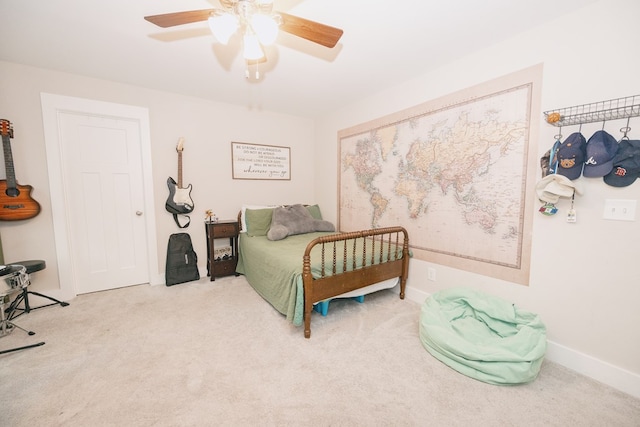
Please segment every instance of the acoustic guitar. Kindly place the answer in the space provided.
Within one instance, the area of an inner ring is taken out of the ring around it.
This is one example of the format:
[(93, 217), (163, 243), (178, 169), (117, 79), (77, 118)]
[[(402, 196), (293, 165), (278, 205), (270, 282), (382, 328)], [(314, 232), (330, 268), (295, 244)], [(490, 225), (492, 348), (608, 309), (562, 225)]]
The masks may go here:
[(177, 214), (188, 214), (194, 210), (194, 204), (190, 195), (192, 187), (190, 184), (185, 188), (182, 183), (182, 158), (184, 138), (180, 138), (176, 147), (176, 150), (178, 154), (178, 183), (171, 176), (167, 180), (167, 184), (170, 193), (165, 204), (166, 210), (174, 215), (174, 219), (180, 228), (185, 228), (189, 224), (183, 225), (180, 224), (177, 218)]
[(2, 136), (4, 158), (5, 162), (6, 180), (0, 180), (0, 220), (9, 221), (29, 219), (34, 217), (40, 213), (40, 204), (31, 197), (32, 186), (28, 185), (19, 185), (16, 180), (10, 141), (13, 137), (13, 127), (9, 120), (0, 119), (0, 132)]

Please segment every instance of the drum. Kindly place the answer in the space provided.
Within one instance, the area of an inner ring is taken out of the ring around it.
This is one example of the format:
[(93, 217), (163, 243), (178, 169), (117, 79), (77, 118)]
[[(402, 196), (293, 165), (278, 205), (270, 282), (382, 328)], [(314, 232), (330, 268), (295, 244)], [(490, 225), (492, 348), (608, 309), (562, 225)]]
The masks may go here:
[(8, 265), (6, 266), (1, 266), (5, 268), (0, 270), (0, 296), (7, 295), (16, 291), (21, 290), (29, 285), (29, 276), (26, 272), (26, 267), (22, 265)]

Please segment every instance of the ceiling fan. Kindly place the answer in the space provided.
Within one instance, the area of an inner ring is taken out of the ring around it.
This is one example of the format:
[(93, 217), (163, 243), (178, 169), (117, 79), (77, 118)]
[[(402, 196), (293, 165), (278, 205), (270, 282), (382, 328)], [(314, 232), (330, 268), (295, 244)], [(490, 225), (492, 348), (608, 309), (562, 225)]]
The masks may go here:
[(263, 46), (271, 44), (276, 40), (278, 29), (329, 48), (333, 48), (342, 36), (343, 30), (282, 12), (273, 10), (273, 0), (219, 0), (222, 9), (209, 9), (179, 12), (149, 16), (145, 16), (144, 19), (160, 27), (165, 28), (202, 21), (207, 21), (214, 36), (220, 43), (227, 44), (232, 35), (239, 31), (243, 38), (243, 56), (246, 61), (257, 63), (267, 61)]

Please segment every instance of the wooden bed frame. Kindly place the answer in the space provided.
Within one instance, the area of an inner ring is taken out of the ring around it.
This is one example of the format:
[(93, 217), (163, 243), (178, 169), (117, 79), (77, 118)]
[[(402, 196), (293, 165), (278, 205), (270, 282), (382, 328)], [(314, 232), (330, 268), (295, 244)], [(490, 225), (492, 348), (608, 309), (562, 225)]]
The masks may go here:
[[(402, 227), (392, 227), (334, 234), (316, 238), (308, 244), (303, 257), (304, 313), (304, 332), (305, 338), (310, 338), (311, 331), (310, 326), (313, 304), (324, 300), (386, 280), (398, 277), (400, 281), (400, 299), (404, 299), (410, 255), (408, 232)], [(316, 245), (321, 245), (321, 277), (315, 279), (311, 273), (311, 251)], [(357, 265), (355, 258), (356, 244), (358, 239), (370, 239), (371, 253), (367, 254), (367, 245), (362, 244), (362, 265)], [(345, 241), (342, 254), (337, 253), (336, 246), (337, 241)], [(348, 253), (352, 247), (353, 262), (349, 266), (347, 261)], [(337, 272), (336, 263), (338, 256), (342, 258), (342, 266)], [(332, 262), (331, 266), (327, 266), (328, 258)]]
[[(400, 299), (404, 299), (410, 257), (408, 232), (401, 226), (390, 227), (332, 234), (314, 239), (307, 246), (303, 256), (304, 320), (304, 338), (310, 338), (311, 332), (310, 326), (312, 309), (314, 304), (331, 298), (387, 280), (398, 277), (400, 284)], [(317, 245), (321, 245), (321, 277), (317, 278), (311, 274), (311, 252)], [(356, 264), (356, 250), (358, 246), (362, 247), (362, 258), (360, 264)], [(335, 244), (340, 241), (345, 241), (343, 253), (339, 254)], [(370, 239), (369, 246), (371, 252), (367, 254), (367, 245), (362, 242), (358, 245), (358, 239), (365, 240)], [(238, 226), (242, 230), (242, 210), (238, 214)], [(341, 269), (336, 268), (338, 257), (342, 258)], [(348, 255), (352, 255), (353, 261), (350, 266), (347, 261)], [(348, 254), (348, 247), (352, 247), (351, 254)], [(328, 259), (331, 259), (331, 266), (328, 265)]]

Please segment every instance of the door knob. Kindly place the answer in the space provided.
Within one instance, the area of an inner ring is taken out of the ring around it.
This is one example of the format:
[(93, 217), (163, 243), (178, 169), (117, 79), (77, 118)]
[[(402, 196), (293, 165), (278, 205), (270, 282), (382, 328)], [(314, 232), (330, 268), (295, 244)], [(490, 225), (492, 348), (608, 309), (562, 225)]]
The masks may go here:
[(137, 212), (136, 210), (136, 215), (138, 216), (142, 216), (143, 212), (138, 210)]

